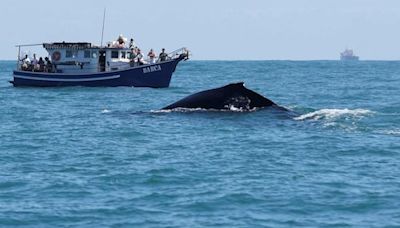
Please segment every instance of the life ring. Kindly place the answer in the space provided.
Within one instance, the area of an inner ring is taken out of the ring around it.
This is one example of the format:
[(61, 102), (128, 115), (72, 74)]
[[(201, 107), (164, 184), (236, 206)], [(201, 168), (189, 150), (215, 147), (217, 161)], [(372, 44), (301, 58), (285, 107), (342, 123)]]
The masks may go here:
[(55, 61), (59, 61), (61, 58), (61, 53), (58, 51), (54, 52), (53, 52), (52, 56), (52, 60)]

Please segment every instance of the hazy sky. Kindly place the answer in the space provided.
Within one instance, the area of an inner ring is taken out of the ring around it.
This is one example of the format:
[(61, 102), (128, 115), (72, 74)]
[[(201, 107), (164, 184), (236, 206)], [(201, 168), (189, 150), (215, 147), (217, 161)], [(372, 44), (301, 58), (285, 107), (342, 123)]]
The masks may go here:
[(216, 59), (220, 60), (253, 59), (290, 59), (295, 60), (338, 59), (340, 51), (349, 46), (363, 59), (400, 60), (400, 0), (197, 0), (129, 0), (110, 1), (104, 0), (70, 0), (66, 1), (52, 0), (26, 1), (2, 0), (0, 4), (1, 46), (0, 59), (15, 59), (16, 51), (15, 45), (22, 43), (37, 43), (59, 41), (85, 41), (100, 44), (103, 10), (107, 7), (107, 16), (105, 34), (105, 41), (112, 41), (121, 33), (129, 37), (133, 36), (141, 48), (146, 51), (151, 48), (158, 50), (164, 47), (170, 51), (186, 45), (193, 53), (193, 59)]

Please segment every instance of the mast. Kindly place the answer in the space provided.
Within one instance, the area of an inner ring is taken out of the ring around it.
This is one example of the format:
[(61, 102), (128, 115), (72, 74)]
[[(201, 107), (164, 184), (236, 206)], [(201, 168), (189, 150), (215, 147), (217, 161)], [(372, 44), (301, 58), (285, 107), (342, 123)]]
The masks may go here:
[(106, 8), (104, 8), (103, 21), (102, 29), (101, 42), (101, 48), (103, 45), (103, 40), (104, 34), (105, 22), (106, 12)]

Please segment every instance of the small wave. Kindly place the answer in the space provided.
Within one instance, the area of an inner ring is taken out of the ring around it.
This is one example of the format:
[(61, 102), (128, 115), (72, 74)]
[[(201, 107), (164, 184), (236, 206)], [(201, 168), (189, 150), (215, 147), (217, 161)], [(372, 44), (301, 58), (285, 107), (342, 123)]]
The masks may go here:
[(102, 114), (106, 114), (112, 112), (110, 110), (106, 109), (105, 109), (101, 111)]
[(239, 112), (237, 113), (245, 112), (251, 112), (259, 110), (257, 108), (249, 109), (237, 108), (233, 106), (230, 106), (226, 108), (228, 109), (213, 109), (195, 108), (179, 108), (164, 110), (152, 110), (149, 112), (154, 113), (170, 113), (174, 112), (179, 113), (198, 112)]
[(221, 110), (217, 110), (215, 111), (220, 111), (237, 112), (253, 112), (258, 110), (261, 108), (255, 108), (257, 107), (252, 108), (248, 107), (242, 108), (244, 107), (237, 107), (233, 105), (230, 105), (226, 108), (228, 109)]
[(170, 109), (154, 110), (149, 111), (152, 113), (171, 113), (175, 112), (179, 113), (196, 112), (205, 112), (209, 111), (209, 110), (201, 108), (173, 108), (175, 109)]
[(335, 119), (342, 117), (353, 117), (360, 118), (373, 113), (372, 111), (364, 109), (322, 109), (320, 110), (304, 114), (300, 116), (293, 118), (296, 120), (301, 120), (299, 121), (311, 119), (314, 120), (326, 119), (330, 120)]
[(174, 110), (150, 110), (150, 113), (156, 114), (165, 113), (170, 113)]
[(377, 132), (385, 135), (387, 135), (400, 136), (400, 129), (393, 129), (389, 130), (383, 130)]

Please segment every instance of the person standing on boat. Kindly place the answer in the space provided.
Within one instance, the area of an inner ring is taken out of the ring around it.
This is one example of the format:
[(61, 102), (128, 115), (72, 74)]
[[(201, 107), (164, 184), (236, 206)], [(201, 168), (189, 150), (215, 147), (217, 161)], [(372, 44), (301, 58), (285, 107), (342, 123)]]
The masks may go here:
[(34, 70), (38, 70), (39, 69), (38, 62), (37, 57), (36, 59), (36, 54), (33, 54), (33, 58), (31, 62), (32, 65)]
[(156, 63), (156, 54), (153, 49), (151, 49), (148, 54), (149, 60), (150, 60), (150, 64), (152, 64)]
[(169, 54), (165, 53), (165, 48), (162, 48), (162, 51), (159, 56), (159, 61), (162, 62), (166, 61), (168, 57), (168, 55)]
[(137, 56), (137, 52), (136, 48), (131, 48), (130, 59), (130, 63), (131, 67), (133, 67), (137, 65), (137, 58), (136, 60)]
[(39, 64), (38, 63), (38, 61), (36, 57), (36, 54), (33, 54), (33, 58), (31, 62), (33, 65)]
[(136, 46), (135, 42), (133, 38), (131, 38), (130, 41), (129, 48), (131, 49), (136, 48)]
[(45, 63), (42, 57), (40, 57), (38, 62), (39, 70), (40, 72), (44, 72), (45, 68)]
[(142, 54), (140, 49), (137, 49), (137, 54), (136, 59), (139, 65), (143, 65), (146, 64), (146, 63), (143, 58), (143, 54)]
[(49, 73), (53, 72), (52, 71), (53, 66), (52, 63), (48, 57), (45, 57), (45, 62), (46, 60), (45, 67), (45, 71)]

